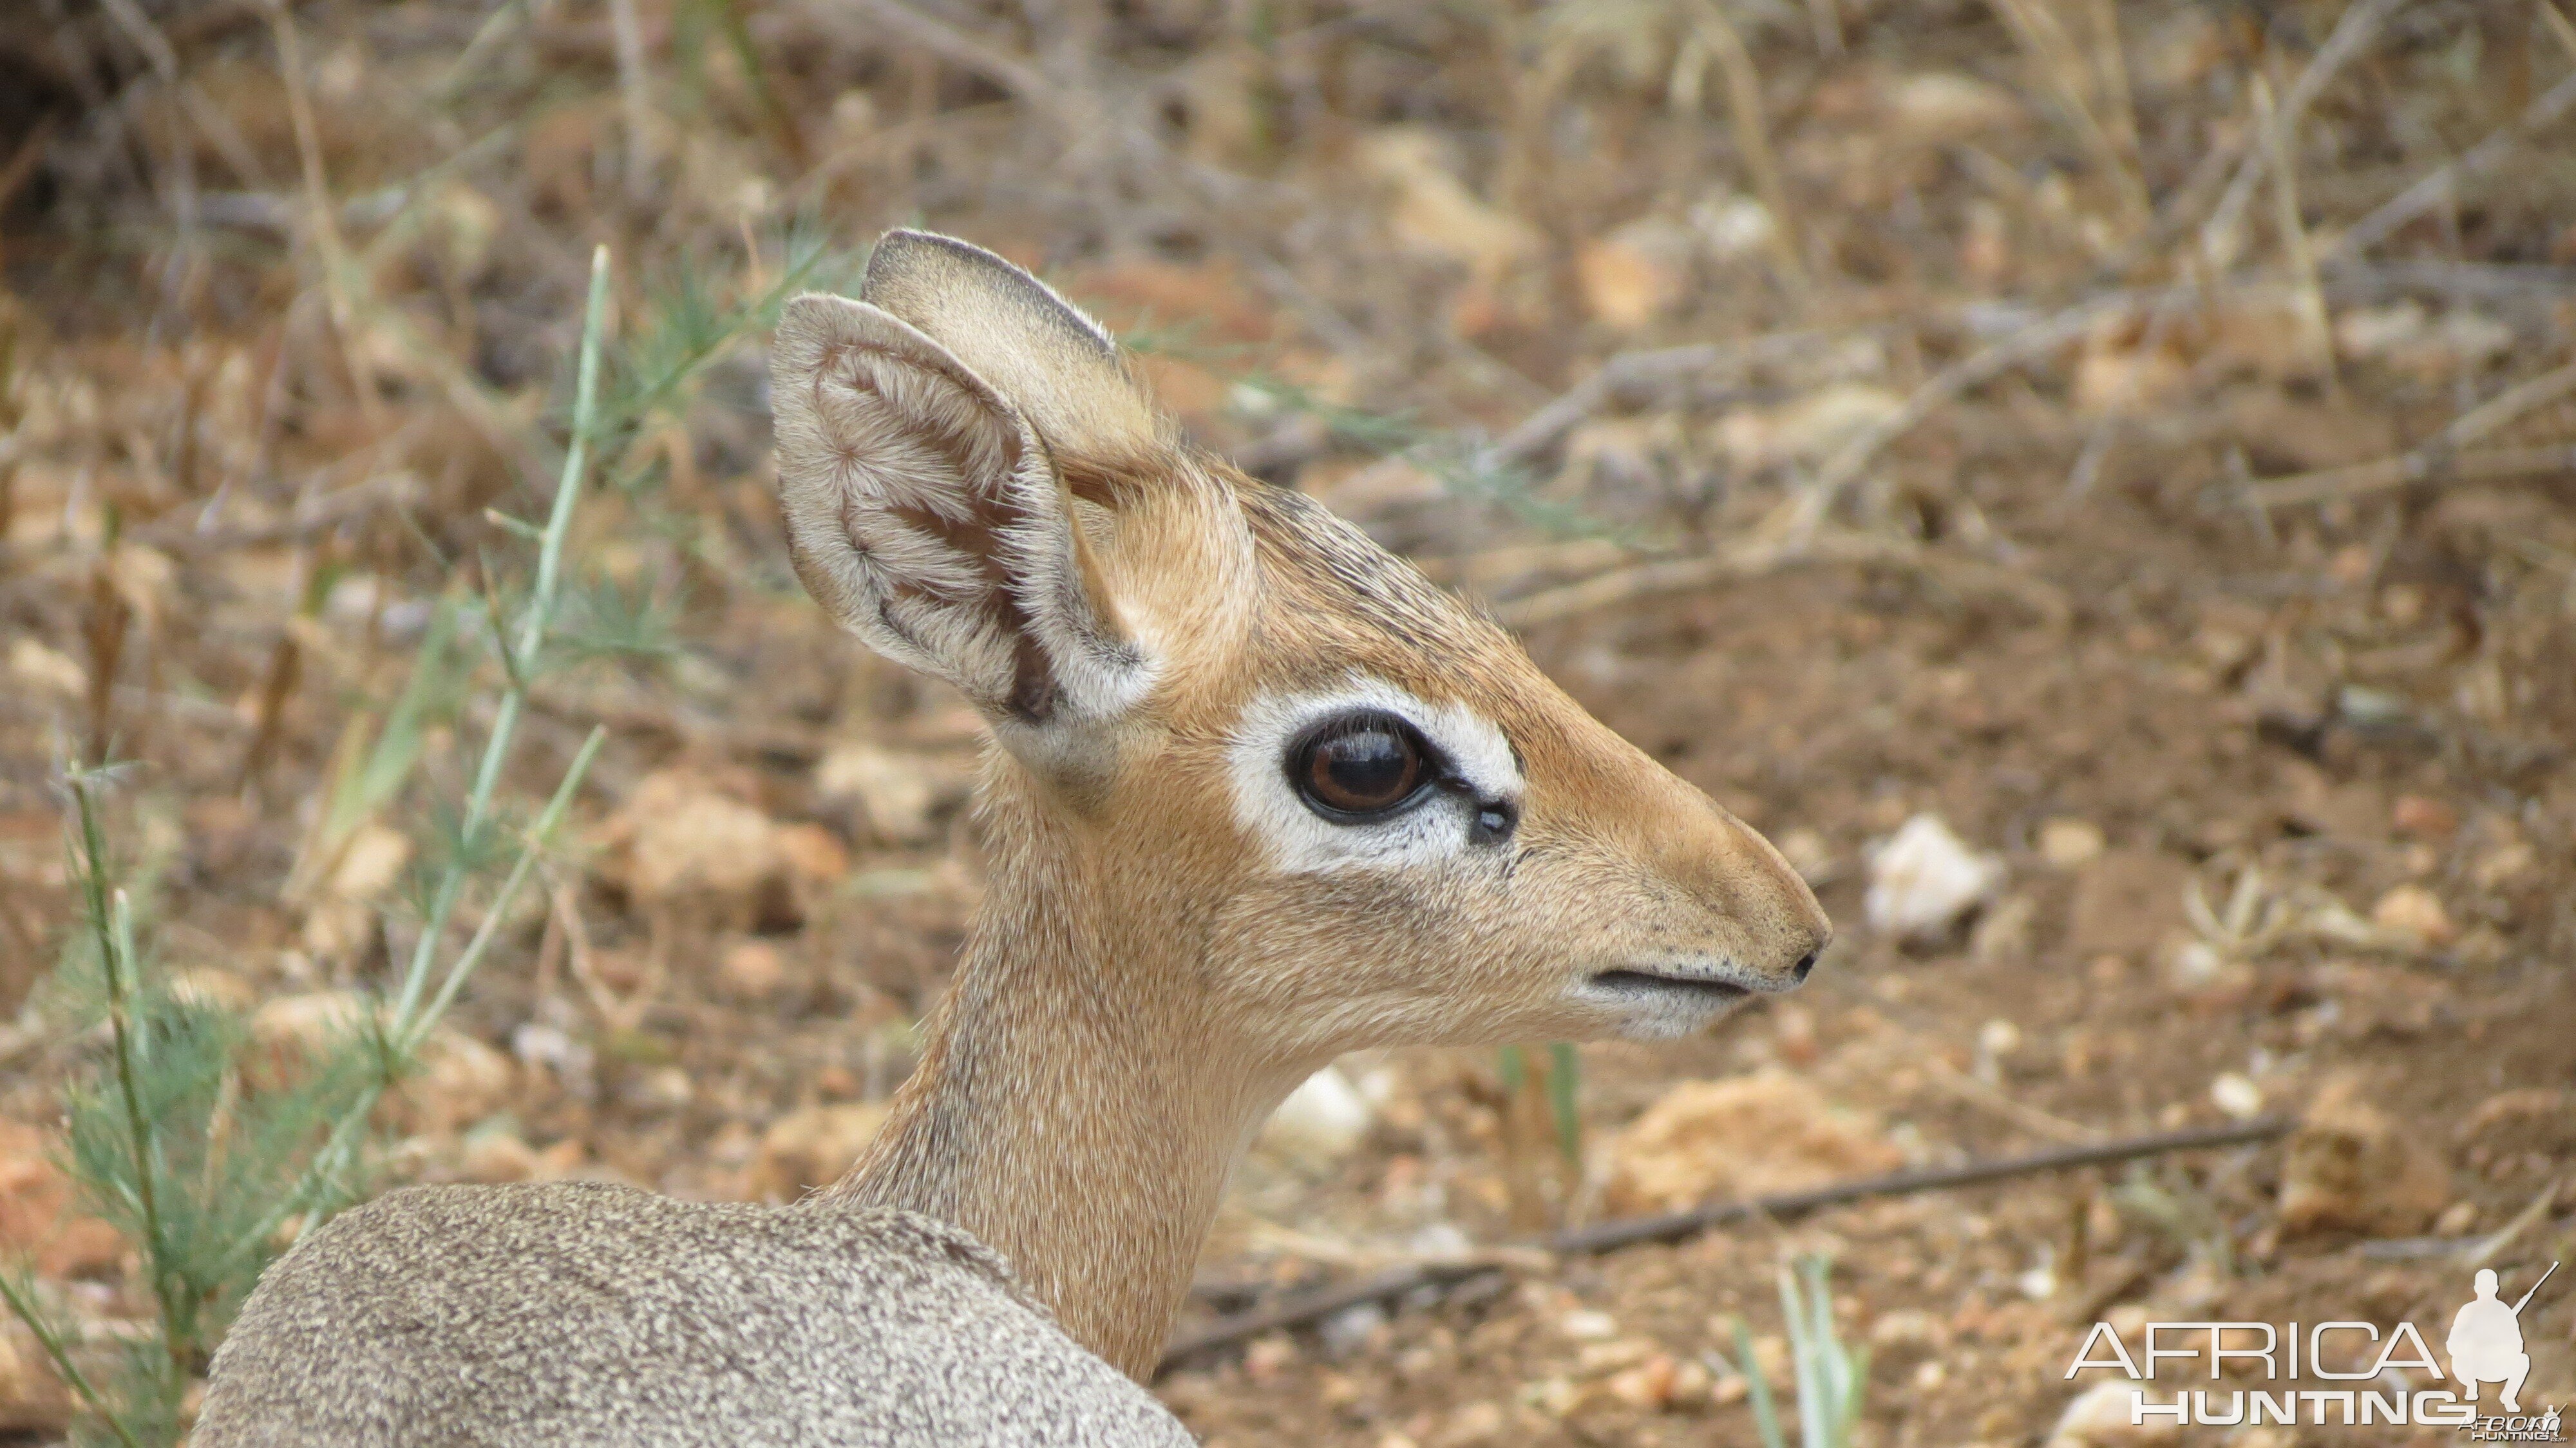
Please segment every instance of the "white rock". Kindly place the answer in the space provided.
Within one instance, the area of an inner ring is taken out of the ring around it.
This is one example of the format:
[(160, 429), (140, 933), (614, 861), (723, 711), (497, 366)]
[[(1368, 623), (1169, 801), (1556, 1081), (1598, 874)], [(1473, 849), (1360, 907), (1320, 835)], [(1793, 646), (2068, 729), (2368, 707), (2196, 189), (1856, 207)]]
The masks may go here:
[(1869, 850), (1869, 883), (1864, 899), (1865, 916), (1874, 929), (1901, 939), (1936, 937), (1948, 931), (1966, 912), (1991, 897), (2004, 878), (2005, 866), (1996, 855), (1975, 853), (1937, 816), (1925, 812), (1907, 821), (1894, 835)]
[(1615, 1337), (1618, 1331), (1617, 1321), (1607, 1313), (1589, 1309), (1570, 1312), (1560, 1320), (1559, 1327), (1564, 1336), (1575, 1341), (1600, 1341)]
[(2174, 984), (2188, 988), (2204, 986), (2218, 979), (2227, 965), (2225, 956), (2209, 943), (2196, 939), (2186, 939), (2174, 944), (2168, 959), (2168, 972)]
[(2042, 859), (2053, 869), (2071, 871), (2090, 863), (2102, 855), (2106, 847), (2106, 839), (2100, 827), (2087, 820), (2072, 818), (2060, 818), (2045, 822), (2038, 833), (2038, 848)]
[(9, 655), (9, 673), (23, 684), (71, 699), (83, 698), (88, 688), (88, 671), (68, 655), (45, 645), (32, 638), (22, 636), (12, 642)]
[(2353, 309), (2338, 316), (2334, 328), (2337, 343), (2345, 355), (2360, 359), (2376, 359), (2418, 339), (2425, 332), (2429, 318), (2421, 303), (2409, 300), (2388, 307)]
[(1388, 1322), (1385, 1310), (1376, 1303), (1364, 1303), (1335, 1313), (1319, 1324), (1318, 1333), (1328, 1354), (1337, 1357), (1347, 1356), (1367, 1346), (1373, 1334)]
[(1689, 220), (1709, 255), (1718, 260), (1732, 260), (1753, 254), (1771, 244), (1778, 228), (1769, 210), (1751, 197), (1732, 194), (1700, 202), (1690, 211)]
[(2236, 1073), (2223, 1073), (2212, 1081), (2209, 1093), (2214, 1104), (2229, 1116), (2241, 1120), (2250, 1119), (2260, 1114), (2265, 1103), (2261, 1088), (2247, 1076)]
[(1261, 1133), (1259, 1145), (1263, 1151), (1297, 1162), (1323, 1165), (1347, 1155), (1362, 1141), (1376, 1117), (1373, 1106), (1337, 1067), (1328, 1066), (1308, 1078), (1281, 1103)]
[(2098, 1382), (2069, 1402), (2046, 1441), (2047, 1448), (2100, 1448), (2164, 1440), (2176, 1436), (2179, 1430), (2167, 1415), (2151, 1416), (2142, 1424), (2132, 1424), (2132, 1398), (2148, 1386), (2124, 1380)]
[(394, 886), (412, 855), (410, 840), (399, 831), (380, 824), (366, 823), (349, 838), (330, 874), (327, 891), (333, 898), (357, 902), (372, 902)]
[(1955, 73), (1929, 72), (1902, 77), (1887, 92), (1887, 110), (1903, 135), (1915, 144), (1928, 146), (1957, 143), (1987, 131), (2014, 127), (2027, 120), (2027, 113), (2008, 91), (1979, 80)]

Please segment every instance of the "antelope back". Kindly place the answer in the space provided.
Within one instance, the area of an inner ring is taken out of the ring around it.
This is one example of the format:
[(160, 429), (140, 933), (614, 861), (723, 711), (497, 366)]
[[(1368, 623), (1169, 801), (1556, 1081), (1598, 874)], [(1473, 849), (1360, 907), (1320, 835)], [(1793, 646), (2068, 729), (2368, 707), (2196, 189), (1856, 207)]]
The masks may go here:
[(1702, 1026), (1745, 997), (1801, 981), (1829, 932), (1810, 891), (1765, 840), (1582, 711), (1501, 630), (1301, 494), (1257, 483), (1177, 437), (1132, 378), (1107, 333), (1036, 279), (986, 252), (944, 237), (896, 231), (874, 253), (858, 300), (809, 294), (789, 306), (772, 356), (778, 467), (795, 566), (818, 602), (872, 648), (952, 682), (987, 715), (1000, 745), (982, 789), (997, 894), (1080, 921), (1100, 986), (1291, 1071), (1357, 1045), (1679, 1034)]

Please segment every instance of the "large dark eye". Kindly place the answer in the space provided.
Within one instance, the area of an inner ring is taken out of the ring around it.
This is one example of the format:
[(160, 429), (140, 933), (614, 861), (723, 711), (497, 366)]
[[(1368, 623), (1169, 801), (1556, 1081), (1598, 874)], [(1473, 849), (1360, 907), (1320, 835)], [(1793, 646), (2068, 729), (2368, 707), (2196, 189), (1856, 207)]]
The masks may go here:
[(1425, 748), (1411, 727), (1389, 715), (1363, 714), (1334, 722), (1305, 739), (1291, 754), (1288, 764), (1292, 783), (1310, 807), (1327, 817), (1345, 820), (1383, 815), (1413, 800), (1433, 779)]

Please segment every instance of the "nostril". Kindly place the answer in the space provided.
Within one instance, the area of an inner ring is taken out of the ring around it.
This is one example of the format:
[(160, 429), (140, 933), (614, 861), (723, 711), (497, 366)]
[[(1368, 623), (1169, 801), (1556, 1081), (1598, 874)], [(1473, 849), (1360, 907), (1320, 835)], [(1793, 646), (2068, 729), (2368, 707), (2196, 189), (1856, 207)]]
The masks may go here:
[(1794, 971), (1796, 977), (1801, 983), (1806, 979), (1819, 959), (1821, 950), (1811, 950), (1796, 963)]

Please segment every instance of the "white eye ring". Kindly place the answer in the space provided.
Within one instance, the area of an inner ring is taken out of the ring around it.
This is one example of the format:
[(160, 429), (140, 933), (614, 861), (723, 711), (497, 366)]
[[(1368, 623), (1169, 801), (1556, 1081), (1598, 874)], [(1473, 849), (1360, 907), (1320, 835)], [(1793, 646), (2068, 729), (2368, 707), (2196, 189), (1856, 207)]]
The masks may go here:
[[(1302, 694), (1261, 696), (1244, 710), (1227, 751), (1239, 825), (1281, 871), (1315, 873), (1361, 867), (1402, 867), (1458, 858), (1508, 840), (1518, 823), (1524, 786), (1515, 755), (1498, 727), (1461, 704), (1432, 704), (1382, 679), (1354, 674), (1343, 687)], [(1428, 767), (1427, 782), (1417, 784), (1399, 801), (1376, 812), (1322, 809), (1301, 789), (1298, 765), (1304, 744), (1347, 720), (1382, 722), (1417, 742)]]

